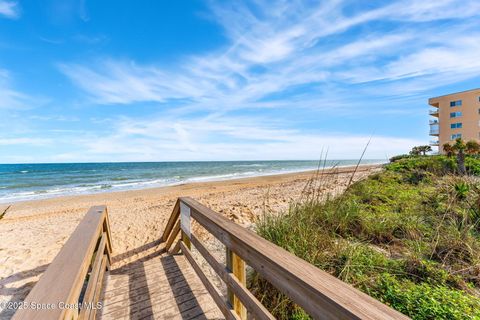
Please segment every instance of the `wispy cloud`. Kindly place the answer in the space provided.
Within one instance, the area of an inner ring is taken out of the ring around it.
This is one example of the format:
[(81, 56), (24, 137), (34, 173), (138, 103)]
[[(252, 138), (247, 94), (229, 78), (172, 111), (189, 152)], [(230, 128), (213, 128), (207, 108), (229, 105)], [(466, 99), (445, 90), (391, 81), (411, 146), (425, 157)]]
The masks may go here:
[(85, 66), (74, 64), (62, 64), (59, 66), (61, 70), (83, 89), (90, 94), (95, 101), (102, 104), (123, 104), (141, 101), (152, 101), (163, 102), (169, 99), (178, 99), (185, 98), (188, 91), (188, 97), (193, 97), (199, 93), (194, 81), (186, 77), (178, 76), (172, 79), (172, 75), (155, 67), (150, 67), (138, 66), (135, 62), (103, 60), (99, 62), (97, 71)]
[[(200, 160), (221, 160), (278, 159), (317, 159), (322, 149), (328, 148), (331, 159), (358, 158), (371, 136), (358, 134), (326, 133), (310, 133), (287, 127), (285, 123), (265, 123), (265, 119), (249, 117), (233, 117), (216, 115), (191, 119), (165, 118), (152, 120), (136, 120), (125, 118), (112, 121), (108, 126), (110, 131), (95, 135), (88, 135), (82, 138), (69, 138), (68, 142), (80, 147), (81, 152), (71, 152), (62, 156), (85, 160), (93, 158), (107, 161), (112, 158), (118, 161), (150, 161)], [(372, 137), (372, 142), (367, 153), (368, 158), (384, 159), (397, 153), (401, 150), (407, 150), (413, 145), (423, 143), (419, 140), (377, 135)]]
[(402, 150), (407, 150), (413, 145), (424, 143), (420, 140), (381, 135), (352, 134), (337, 132), (310, 132), (289, 126), (287, 122), (277, 121), (269, 122), (267, 118), (248, 116), (229, 116), (216, 113), (205, 116), (184, 118), (168, 115), (152, 119), (135, 119), (124, 117), (112, 119), (105, 123), (101, 132), (80, 132), (65, 130), (53, 133), (55, 137), (37, 138), (18, 138), (0, 139), (0, 145), (40, 146), (62, 151), (44, 158), (23, 159), (24, 162), (41, 161), (115, 161), (158, 161), (203, 160), (318, 159), (322, 150), (329, 149), (329, 159), (355, 159), (360, 156), (369, 139), (373, 138), (365, 157), (379, 159), (386, 159)]
[[(459, 2), (454, 0), (373, 2), (366, 6), (358, 6), (348, 0), (336, 0), (317, 3), (298, 1), (257, 1), (242, 2), (210, 2), (210, 18), (221, 26), (228, 41), (226, 45), (206, 54), (183, 57), (168, 64), (149, 64), (113, 57), (99, 58), (85, 62), (64, 62), (58, 65), (60, 70), (95, 103), (131, 105), (143, 102), (156, 102), (162, 111), (169, 111), (168, 115), (152, 116), (148, 119), (124, 118), (113, 123), (111, 132), (79, 141), (89, 155), (122, 157), (126, 160), (230, 159), (316, 158), (323, 147), (330, 147), (332, 157), (356, 157), (368, 140), (370, 133), (328, 132), (319, 127), (310, 130), (283, 121), (307, 108), (307, 117), (322, 117), (327, 111), (338, 116), (358, 113), (393, 114), (410, 113), (403, 102), (410, 102), (412, 95), (423, 94), (429, 90), (478, 76), (480, 71), (478, 19), (480, 15), (480, 2), (473, 0)], [(426, 143), (418, 139), (405, 139), (384, 134), (374, 135), (369, 155), (377, 158), (408, 150), (413, 144)], [(268, 117), (258, 117), (259, 110), (276, 110)], [(198, 116), (199, 111), (207, 116)]]
[(18, 2), (16, 1), (1, 0), (0, 3), (0, 16), (11, 19), (16, 19), (20, 17), (20, 8)]
[(405, 19), (410, 21), (421, 22), (436, 20), (453, 19), (463, 19), (471, 17), (478, 16), (478, 11), (480, 8), (480, 3), (477, 1), (464, 1), (460, 2), (453, 0), (423, 1), (417, 1), (411, 0), (409, 1), (401, 1), (391, 6), (391, 12), (392, 14), (391, 19)]
[[(177, 68), (163, 68), (152, 65), (140, 65), (132, 61), (110, 59), (98, 61), (92, 65), (65, 63), (60, 65), (61, 70), (96, 102), (103, 104), (127, 104), (142, 101), (162, 102), (183, 99), (186, 105), (200, 107), (225, 108), (272, 107), (278, 103), (269, 96), (304, 85), (312, 85), (309, 91), (309, 99), (321, 102), (325, 97), (323, 92), (313, 86), (335, 80), (345, 85), (375, 81), (395, 81), (404, 78), (417, 78), (436, 73), (446, 73), (465, 78), (472, 77), (480, 66), (480, 62), (476, 58), (479, 46), (472, 34), (464, 34), (465, 30), (452, 29), (447, 23), (441, 30), (426, 24), (422, 30), (415, 29), (416, 24), (439, 20), (466, 19), (478, 15), (480, 7), (477, 1), (466, 1), (461, 5), (470, 9), (464, 12), (458, 8), (457, 1), (445, 1), (433, 2), (404, 1), (357, 12), (346, 12), (348, 1), (331, 1), (312, 8), (299, 2), (284, 1), (274, 6), (269, 2), (257, 1), (246, 4), (224, 4), (214, 3), (211, 7), (215, 21), (222, 25), (231, 42), (227, 48), (202, 56), (195, 56), (179, 61)], [(400, 25), (392, 30), (382, 31), (360, 31), (357, 36), (332, 46), (324, 39), (369, 22), (399, 20)], [(440, 32), (445, 37), (457, 39), (453, 44), (439, 44), (439, 37), (433, 35)], [(283, 101), (294, 102), (288, 97), (284, 97)]]
[(29, 96), (13, 88), (12, 82), (9, 73), (5, 70), (0, 69), (0, 109), (21, 109), (27, 107), (31, 101)]
[(0, 145), (6, 146), (11, 145), (23, 145), (40, 146), (44, 146), (49, 144), (52, 142), (50, 139), (40, 138), (31, 138), (19, 137), (16, 137), (12, 138), (0, 138)]

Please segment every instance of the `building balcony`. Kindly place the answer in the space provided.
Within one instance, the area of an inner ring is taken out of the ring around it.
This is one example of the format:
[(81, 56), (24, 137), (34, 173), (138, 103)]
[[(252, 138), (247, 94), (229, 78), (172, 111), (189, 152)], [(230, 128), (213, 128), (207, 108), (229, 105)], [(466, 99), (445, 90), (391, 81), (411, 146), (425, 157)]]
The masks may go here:
[(437, 140), (431, 140), (430, 142), (430, 146), (439, 146), (439, 141)]
[(439, 121), (436, 119), (432, 120), (429, 120), (430, 130), (429, 134), (432, 136), (438, 136), (439, 134)]
[(440, 116), (439, 115), (439, 110), (437, 109), (431, 109), (433, 110), (429, 110), (429, 115), (436, 117)]

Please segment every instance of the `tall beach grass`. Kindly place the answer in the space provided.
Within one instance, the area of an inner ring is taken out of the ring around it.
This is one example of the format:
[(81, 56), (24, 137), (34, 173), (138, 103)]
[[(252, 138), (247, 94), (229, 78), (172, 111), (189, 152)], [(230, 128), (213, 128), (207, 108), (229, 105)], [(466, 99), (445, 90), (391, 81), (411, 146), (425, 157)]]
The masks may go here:
[[(383, 171), (350, 185), (344, 193), (339, 195), (325, 193), (325, 184), (336, 179), (335, 175), (322, 174), (321, 168), (306, 186), (300, 200), (292, 204), (286, 213), (266, 213), (256, 224), (258, 234), (289, 251), (414, 319), (480, 319), (480, 178), (480, 161), (472, 156), (467, 159), (468, 176), (456, 175), (455, 160), (442, 156), (408, 157), (386, 165)], [(260, 300), (280, 319), (309, 319), (303, 310), (255, 273), (250, 280), (249, 286)]]

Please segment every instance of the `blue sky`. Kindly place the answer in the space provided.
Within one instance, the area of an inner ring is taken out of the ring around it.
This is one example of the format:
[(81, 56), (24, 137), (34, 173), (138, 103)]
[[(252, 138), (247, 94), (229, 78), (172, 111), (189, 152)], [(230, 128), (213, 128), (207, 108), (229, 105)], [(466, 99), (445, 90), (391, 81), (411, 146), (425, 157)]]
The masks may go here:
[(372, 140), (366, 158), (384, 158), (407, 151), (414, 145), (428, 143), (428, 97), (479, 87), (480, 69), (480, 1), (431, 1), (244, 1), (110, 1), (64, 0), (26, 1), (0, 0), (0, 163), (47, 162), (213, 160), (272, 159), (318, 159), (322, 150), (328, 150), (330, 159), (357, 158), (371, 136)]

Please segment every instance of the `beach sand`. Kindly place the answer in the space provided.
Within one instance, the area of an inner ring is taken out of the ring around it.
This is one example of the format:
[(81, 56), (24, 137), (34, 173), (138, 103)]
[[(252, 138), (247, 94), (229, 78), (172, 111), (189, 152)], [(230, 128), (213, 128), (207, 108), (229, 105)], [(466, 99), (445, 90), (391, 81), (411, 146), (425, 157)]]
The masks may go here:
[[(192, 183), (168, 187), (65, 197), (14, 203), (0, 223), (0, 301), (22, 301), (61, 248), (90, 207), (94, 205), (107, 205), (112, 233), (114, 256), (119, 257), (124, 253), (156, 240), (160, 237), (178, 196), (190, 196), (234, 221), (250, 229), (255, 219), (264, 212), (279, 212), (287, 210), (290, 203), (299, 200), (307, 182), (316, 173), (312, 172), (303, 172), (214, 182)], [(323, 192), (337, 194), (345, 189), (353, 169), (353, 167), (336, 169), (337, 173), (327, 170), (321, 179)], [(360, 166), (354, 180), (360, 179), (373, 172), (380, 170), (380, 165)], [(0, 319), (9, 318), (8, 310), (0, 311)], [(136, 259), (135, 255), (128, 258), (128, 262)], [(5, 205), (0, 205), (0, 212), (4, 210)]]

